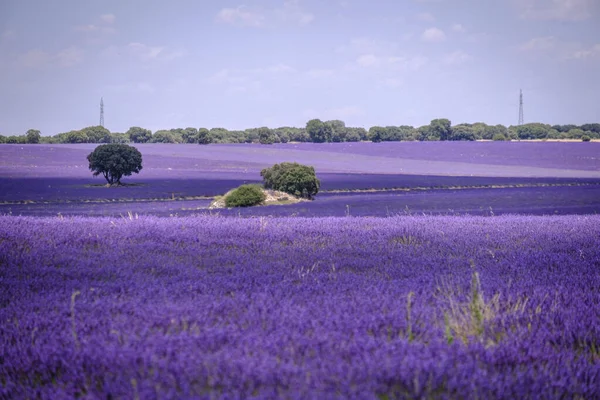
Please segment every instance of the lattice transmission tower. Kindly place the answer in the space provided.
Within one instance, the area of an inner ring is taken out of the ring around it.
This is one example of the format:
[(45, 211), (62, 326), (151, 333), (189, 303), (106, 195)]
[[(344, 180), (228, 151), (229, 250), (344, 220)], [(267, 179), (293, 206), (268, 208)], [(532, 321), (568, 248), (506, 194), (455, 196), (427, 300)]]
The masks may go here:
[(519, 115), (518, 125), (523, 125), (524, 123), (524, 111), (523, 98), (523, 94), (522, 90), (520, 90)]
[(104, 107), (103, 98), (101, 98), (100, 107), (100, 118), (99, 125), (103, 127), (104, 125)]

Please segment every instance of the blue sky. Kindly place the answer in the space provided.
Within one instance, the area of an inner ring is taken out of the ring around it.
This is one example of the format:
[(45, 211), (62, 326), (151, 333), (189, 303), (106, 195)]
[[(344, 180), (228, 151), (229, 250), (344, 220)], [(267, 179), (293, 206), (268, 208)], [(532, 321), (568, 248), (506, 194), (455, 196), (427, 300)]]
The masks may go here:
[(343, 119), (348, 126), (399, 125), (423, 125), (435, 118), (449, 118), (453, 124), (482, 121), (491, 124), (517, 124), (519, 88), (525, 93), (525, 122), (572, 123), (600, 122), (600, 0), (226, 0), (222, 1), (78, 0), (1, 0), (0, 5), (0, 134), (21, 134), (33, 127), (48, 135), (98, 124), (100, 97), (105, 99), (105, 126), (116, 133), (137, 125), (154, 130), (182, 127), (241, 129), (262, 126), (304, 126), (309, 119)]

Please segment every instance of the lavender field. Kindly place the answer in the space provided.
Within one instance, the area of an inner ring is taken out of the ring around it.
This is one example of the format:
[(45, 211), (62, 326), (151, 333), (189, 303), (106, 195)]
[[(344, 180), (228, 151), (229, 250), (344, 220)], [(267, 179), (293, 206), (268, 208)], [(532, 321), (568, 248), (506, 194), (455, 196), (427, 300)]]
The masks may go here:
[(164, 216), (204, 214), (212, 198), (244, 183), (260, 183), (260, 170), (279, 162), (292, 161), (314, 165), (322, 184), (320, 194), (313, 203), (244, 210), (223, 210), (223, 215), (324, 216), (344, 216), (349, 213), (355, 216), (385, 216), (409, 213), (491, 215), (519, 213), (532, 215), (592, 214), (600, 212), (600, 143), (457, 142), (398, 142), (394, 143), (357, 143), (254, 145), (211, 145), (207, 146), (146, 144), (136, 145), (144, 156), (144, 167), (140, 174), (124, 179), (130, 186), (106, 189), (101, 178), (92, 178), (85, 156), (95, 148), (94, 144), (71, 145), (0, 145), (0, 214), (45, 216), (68, 215), (97, 216), (115, 216), (133, 213)]
[[(105, 188), (101, 179), (91, 177), (85, 157), (95, 145), (0, 145), (0, 399), (399, 399), (410, 398), (471, 399), (600, 399), (600, 148), (596, 143), (431, 143), (357, 144), (313, 145), (138, 145), (145, 161), (141, 174), (124, 179), (125, 187)], [(208, 210), (212, 198), (246, 182), (260, 182), (260, 170), (282, 160), (313, 164), (323, 185), (315, 201), (279, 206)]]
[(599, 398), (600, 383), (600, 216), (531, 217), (517, 216), (492, 217), (294, 218), (232, 218), (210, 216), (189, 218), (58, 218), (0, 217), (0, 398), (71, 398), (317, 398), (330, 399), (463, 398), (509, 399), (522, 398)]

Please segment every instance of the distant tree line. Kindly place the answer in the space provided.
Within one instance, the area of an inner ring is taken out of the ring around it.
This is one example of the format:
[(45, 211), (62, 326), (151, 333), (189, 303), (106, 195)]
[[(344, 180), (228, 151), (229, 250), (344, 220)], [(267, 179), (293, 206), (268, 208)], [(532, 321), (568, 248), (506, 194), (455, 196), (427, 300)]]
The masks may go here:
[(243, 130), (228, 130), (224, 128), (180, 128), (153, 132), (140, 127), (132, 127), (125, 133), (112, 132), (101, 126), (93, 126), (49, 136), (42, 136), (39, 130), (30, 129), (24, 135), (0, 136), (0, 143), (32, 144), (39, 143), (190, 143), (200, 144), (221, 143), (257, 143), (266, 144), (296, 142), (312, 142), (317, 143), (370, 141), (374, 142), (397, 141), (432, 141), (525, 140), (572, 139), (587, 141), (591, 139), (600, 139), (600, 123), (592, 123), (580, 125), (551, 125), (539, 123), (531, 123), (517, 126), (489, 125), (482, 123), (452, 125), (449, 119), (436, 119), (426, 126), (416, 127), (406, 125), (396, 126), (373, 126), (369, 130), (359, 127), (348, 127), (340, 120), (322, 121), (318, 119), (312, 119), (303, 128), (291, 127), (282, 127), (273, 129), (266, 127), (254, 128)]

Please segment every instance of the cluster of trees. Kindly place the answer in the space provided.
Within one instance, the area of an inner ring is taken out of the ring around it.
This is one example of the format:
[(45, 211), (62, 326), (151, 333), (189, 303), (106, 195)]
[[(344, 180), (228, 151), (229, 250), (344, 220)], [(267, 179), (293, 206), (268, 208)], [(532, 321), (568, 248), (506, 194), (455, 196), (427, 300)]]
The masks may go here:
[(24, 135), (7, 137), (0, 135), (0, 143), (132, 143), (194, 143), (199, 144), (222, 143), (259, 143), (266, 144), (296, 142), (313, 142), (318, 143), (371, 141), (375, 142), (394, 141), (431, 141), (460, 140), (464, 141), (483, 140), (515, 140), (574, 139), (581, 140), (600, 139), (600, 122), (580, 125), (551, 125), (539, 123), (531, 123), (517, 126), (489, 125), (482, 123), (452, 125), (449, 119), (435, 119), (429, 124), (421, 127), (403, 126), (372, 126), (369, 131), (359, 127), (347, 127), (343, 121), (338, 120), (324, 121), (314, 119), (309, 121), (304, 128), (284, 127), (273, 129), (266, 127), (254, 128), (243, 130), (228, 130), (224, 128), (200, 129), (190, 127), (165, 130), (152, 131), (139, 127), (131, 127), (126, 133), (113, 133), (101, 126), (92, 126), (51, 136), (41, 136), (40, 130), (30, 129)]
[[(313, 199), (318, 192), (320, 187), (320, 181), (316, 176), (314, 167), (300, 164), (299, 163), (283, 162), (272, 167), (263, 169), (261, 173), (264, 189), (271, 189), (283, 192), (298, 197), (308, 199)], [(248, 207), (262, 204), (267, 199), (262, 187), (258, 185), (247, 184), (239, 187), (228, 193), (224, 199), (226, 207)]]

